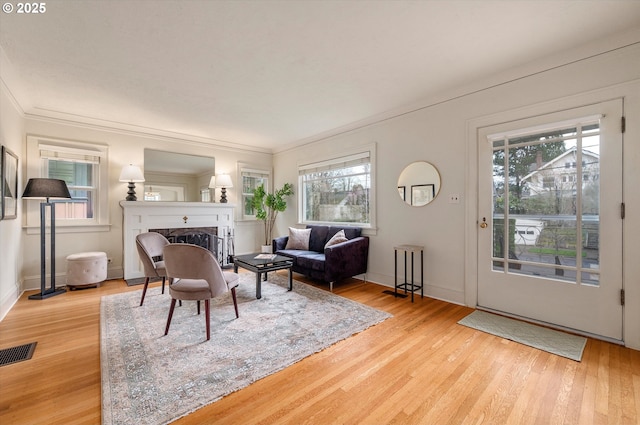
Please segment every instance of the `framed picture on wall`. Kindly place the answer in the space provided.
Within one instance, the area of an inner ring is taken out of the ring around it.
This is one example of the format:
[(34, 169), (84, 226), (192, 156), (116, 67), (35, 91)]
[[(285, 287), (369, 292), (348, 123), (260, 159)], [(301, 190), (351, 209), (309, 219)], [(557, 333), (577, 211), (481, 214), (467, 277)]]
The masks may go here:
[(411, 185), (411, 205), (418, 206), (425, 205), (433, 200), (435, 193), (435, 184), (422, 184), (418, 185)]
[(406, 201), (406, 186), (398, 186), (398, 192), (400, 196), (403, 201)]
[(1, 169), (0, 195), (1, 199), (1, 219), (15, 219), (17, 216), (17, 199), (18, 161), (18, 157), (12, 152), (4, 146), (2, 146), (1, 151), (0, 165)]

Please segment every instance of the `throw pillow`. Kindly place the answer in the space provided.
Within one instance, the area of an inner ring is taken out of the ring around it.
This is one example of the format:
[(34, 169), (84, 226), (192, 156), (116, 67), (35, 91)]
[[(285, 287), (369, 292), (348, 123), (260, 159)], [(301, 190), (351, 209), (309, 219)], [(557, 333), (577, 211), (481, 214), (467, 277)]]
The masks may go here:
[(300, 229), (289, 227), (289, 237), (285, 249), (290, 250), (309, 250), (309, 243), (311, 231), (313, 229)]
[(341, 230), (335, 234), (325, 245), (325, 248), (329, 247), (336, 244), (347, 241), (348, 239), (346, 238), (344, 230)]

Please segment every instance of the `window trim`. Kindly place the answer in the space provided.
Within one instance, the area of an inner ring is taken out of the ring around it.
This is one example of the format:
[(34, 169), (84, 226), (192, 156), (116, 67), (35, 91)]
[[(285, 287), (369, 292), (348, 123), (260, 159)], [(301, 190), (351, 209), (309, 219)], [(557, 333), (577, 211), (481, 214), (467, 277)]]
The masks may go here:
[[(320, 157), (316, 160), (312, 162), (299, 162), (297, 167), (298, 173), (298, 222), (302, 224), (345, 225), (343, 226), (356, 225), (363, 228), (363, 233), (370, 234), (375, 234), (377, 227), (376, 199), (377, 185), (376, 177), (377, 171), (376, 151), (377, 147), (376, 143), (369, 144), (342, 151), (339, 157), (335, 153), (329, 156)], [(306, 220), (304, 212), (305, 205), (304, 198), (302, 177), (305, 171), (310, 171), (314, 169), (320, 169), (328, 167), (334, 164), (345, 163), (357, 160), (369, 156), (370, 171), (369, 212), (370, 224), (315, 221)]]
[[(94, 212), (94, 217), (90, 219), (56, 220), (56, 231), (62, 233), (68, 233), (102, 231), (109, 231), (110, 225), (109, 220), (108, 149), (107, 145), (88, 142), (53, 138), (43, 136), (27, 135), (27, 178), (45, 178), (41, 155), (42, 150), (63, 152), (72, 155), (80, 155), (91, 157), (96, 161), (98, 168), (96, 175), (96, 196)], [(27, 234), (35, 234), (40, 232), (39, 200), (28, 200), (25, 207), (26, 215), (26, 224)]]

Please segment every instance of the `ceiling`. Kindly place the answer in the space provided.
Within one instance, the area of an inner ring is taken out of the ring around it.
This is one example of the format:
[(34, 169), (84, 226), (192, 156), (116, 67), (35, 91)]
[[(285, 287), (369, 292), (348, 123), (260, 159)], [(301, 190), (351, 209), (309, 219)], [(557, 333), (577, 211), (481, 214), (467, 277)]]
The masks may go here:
[[(561, 54), (606, 39), (615, 40), (582, 54), (597, 54), (638, 40), (640, 24), (640, 0), (603, 1), (599, 0), (399, 1), (218, 1), (174, 0), (82, 1), (46, 2), (46, 13), (36, 15), (0, 13), (1, 77), (27, 116), (53, 117), (151, 133), (164, 134), (253, 149), (273, 151), (323, 137), (375, 117), (381, 117), (446, 92), (454, 90), (556, 55), (563, 59)], [(613, 35), (632, 32), (632, 37), (620, 38)]]

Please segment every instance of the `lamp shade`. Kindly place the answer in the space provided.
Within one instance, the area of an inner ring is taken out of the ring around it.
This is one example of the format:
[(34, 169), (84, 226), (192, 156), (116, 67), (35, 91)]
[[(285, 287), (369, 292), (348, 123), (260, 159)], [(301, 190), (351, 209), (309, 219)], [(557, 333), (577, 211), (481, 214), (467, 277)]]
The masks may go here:
[(130, 164), (127, 166), (123, 167), (119, 179), (120, 182), (145, 182), (144, 176), (140, 168), (140, 167)]
[(214, 176), (212, 176), (209, 183), (209, 188), (216, 188), (216, 177)]
[(24, 198), (71, 198), (68, 188), (65, 181), (57, 179), (41, 178), (33, 178), (28, 181), (22, 196)]
[(220, 174), (215, 177), (215, 187), (222, 188), (229, 188), (233, 187), (233, 184), (230, 175), (226, 174)]

